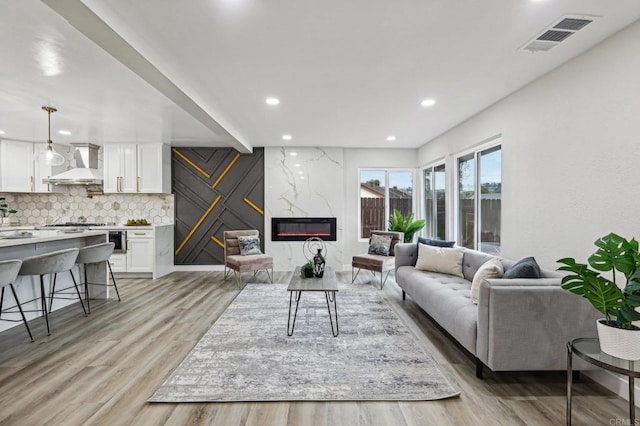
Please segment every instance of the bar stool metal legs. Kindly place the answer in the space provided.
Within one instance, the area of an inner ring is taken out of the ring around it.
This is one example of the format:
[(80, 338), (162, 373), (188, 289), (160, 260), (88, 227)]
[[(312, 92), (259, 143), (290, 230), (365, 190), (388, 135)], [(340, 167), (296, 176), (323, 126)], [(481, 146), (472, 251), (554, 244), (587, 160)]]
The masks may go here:
[[(61, 272), (70, 271), (74, 264), (77, 258), (79, 250), (76, 248), (71, 249), (61, 250), (23, 259), (18, 275), (21, 276), (39, 276), (40, 290), (40, 300), (42, 313), (45, 318), (47, 330), (47, 335), (50, 335), (50, 328), (49, 313), (47, 307), (44, 280), (44, 275), (54, 274), (54, 284), (55, 282), (56, 274)], [(80, 297), (81, 304), (84, 311), (84, 306)], [(75, 286), (75, 279), (72, 274), (73, 281)]]
[[(9, 313), (14, 312), (12, 307), (3, 310), (5, 288), (8, 284), (11, 290), (17, 307), (22, 319), (22, 321), (26, 328), (31, 341), (32, 343), (34, 340), (19, 299), (13, 283), (16, 279), (19, 271), (22, 264), (21, 260), (17, 259), (13, 260), (0, 261), (0, 285), (1, 289), (0, 300), (0, 320), (1, 318), (2, 312)], [(17, 322), (20, 320), (8, 319), (2, 319), (6, 321)]]
[[(87, 309), (88, 313), (91, 313), (89, 292), (89, 286), (94, 285), (92, 286), (114, 287), (119, 301), (121, 300), (117, 286), (117, 284), (110, 265), (109, 260), (113, 252), (115, 245), (114, 243), (104, 243), (80, 248), (76, 263), (83, 266), (79, 268), (80, 278), (82, 278), (82, 272), (84, 272), (84, 286), (85, 300), (87, 304)], [(108, 276), (107, 279), (107, 283), (95, 283), (89, 282), (87, 271), (87, 264), (99, 264), (101, 263), (106, 263), (113, 284), (110, 284)]]
[[(79, 301), (83, 310), (85, 315), (87, 315), (87, 310), (84, 305), (78, 286), (72, 271), (69, 270), (73, 283), (73, 287), (69, 287), (58, 291), (59, 295), (55, 296), (56, 291), (56, 287), (57, 273), (53, 276), (53, 285), (51, 289), (50, 295), (49, 308), (49, 313), (52, 312), (53, 299), (75, 300), (75, 297), (65, 297), (59, 296), (61, 294), (67, 295), (70, 294), (76, 294)], [(75, 289), (75, 293), (63, 292), (66, 290), (72, 289), (71, 288)]]

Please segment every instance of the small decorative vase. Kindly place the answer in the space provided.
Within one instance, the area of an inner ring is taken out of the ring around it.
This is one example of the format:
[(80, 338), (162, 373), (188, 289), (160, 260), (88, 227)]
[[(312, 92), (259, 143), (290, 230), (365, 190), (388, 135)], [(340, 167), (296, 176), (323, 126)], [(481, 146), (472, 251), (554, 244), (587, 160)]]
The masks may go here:
[(318, 278), (322, 278), (323, 276), (326, 262), (322, 254), (322, 251), (319, 247), (317, 250), (317, 254), (314, 256), (313, 261), (314, 264), (313, 275)]
[(605, 323), (605, 319), (597, 320), (597, 329), (601, 350), (610, 355), (622, 359), (635, 361), (640, 359), (640, 329), (622, 329), (610, 326)]

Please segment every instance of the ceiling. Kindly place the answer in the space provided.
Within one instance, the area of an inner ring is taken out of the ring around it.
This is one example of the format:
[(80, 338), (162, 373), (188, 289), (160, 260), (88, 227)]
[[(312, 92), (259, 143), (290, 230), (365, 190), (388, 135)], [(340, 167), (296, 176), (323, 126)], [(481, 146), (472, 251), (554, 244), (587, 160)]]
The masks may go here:
[[(193, 0), (180, 2), (173, 0), (0, 0), (0, 53), (3, 58), (0, 77), (0, 138), (34, 141), (46, 141), (47, 117), (41, 106), (50, 104), (60, 110), (52, 116), (52, 140), (61, 143), (167, 142), (174, 146), (231, 146), (244, 153), (261, 146), (323, 146), (416, 148), (639, 19), (640, 2), (636, 0), (348, 0)], [(529, 53), (519, 48), (566, 14), (596, 16), (595, 21), (548, 52)], [(278, 97), (280, 104), (272, 107), (264, 102), (267, 97)], [(435, 106), (420, 106), (423, 99), (435, 99)], [(71, 136), (57, 133), (61, 129), (71, 131)]]

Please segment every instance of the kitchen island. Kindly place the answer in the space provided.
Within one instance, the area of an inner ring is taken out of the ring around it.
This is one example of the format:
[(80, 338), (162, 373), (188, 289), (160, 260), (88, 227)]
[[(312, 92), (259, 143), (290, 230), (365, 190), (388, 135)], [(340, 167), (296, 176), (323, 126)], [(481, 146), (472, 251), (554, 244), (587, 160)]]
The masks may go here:
[[(32, 234), (23, 236), (17, 234), (21, 231), (9, 230), (2, 230), (0, 234), (0, 260), (21, 259), (33, 256), (70, 248), (80, 248), (109, 241), (107, 231), (97, 230), (83, 230), (75, 232), (48, 230), (35, 230), (23, 231)], [(30, 310), (37, 310), (41, 309), (39, 301), (39, 277), (35, 276), (18, 277), (14, 285), (19, 298), (23, 304), (23, 309)], [(87, 265), (87, 275), (90, 282), (97, 283), (108, 283), (108, 271), (106, 263), (93, 265)], [(76, 303), (79, 316), (84, 314), (76, 299), (68, 300), (54, 299), (53, 311)], [(90, 298), (109, 298), (109, 287), (92, 286), (90, 293)], [(73, 286), (73, 282), (69, 273), (62, 273), (57, 276), (56, 289)], [(3, 308), (14, 306), (15, 302), (10, 291), (5, 291)], [(22, 324), (4, 321), (0, 321), (0, 331), (16, 326), (22, 326)], [(19, 313), (3, 313), (2, 318), (21, 320)], [(45, 292), (49, 295), (52, 277), (45, 277)], [(31, 312), (25, 314), (28, 320), (41, 316), (41, 312)], [(73, 270), (75, 278), (79, 282), (79, 270), (75, 266)], [(55, 319), (52, 325), (52, 333), (55, 333)], [(34, 335), (35, 340), (43, 336)], [(33, 300), (27, 303), (23, 302)]]

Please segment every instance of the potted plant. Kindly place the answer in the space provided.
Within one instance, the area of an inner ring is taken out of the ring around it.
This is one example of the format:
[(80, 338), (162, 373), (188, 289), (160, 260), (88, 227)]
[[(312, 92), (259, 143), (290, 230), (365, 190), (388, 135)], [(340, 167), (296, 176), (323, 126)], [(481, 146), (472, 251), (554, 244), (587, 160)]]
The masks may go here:
[[(631, 323), (640, 320), (640, 312), (635, 311), (640, 305), (640, 262), (639, 243), (634, 239), (629, 241), (613, 232), (593, 242), (598, 248), (588, 259), (588, 265), (578, 263), (572, 258), (564, 258), (557, 261), (564, 265), (557, 270), (569, 272), (562, 280), (562, 288), (587, 299), (599, 311), (604, 314), (605, 318), (597, 321), (598, 335), (602, 351), (616, 357), (629, 360), (640, 360), (640, 329)], [(616, 280), (619, 273), (624, 275), (626, 282), (623, 288), (619, 287)], [(610, 278), (603, 276), (602, 272), (610, 272)]]
[(313, 262), (309, 261), (301, 267), (301, 277), (304, 278), (312, 278), (314, 275), (314, 267)]
[(405, 217), (398, 209), (394, 209), (393, 215), (390, 217), (388, 231), (404, 232), (404, 242), (409, 243), (413, 241), (414, 234), (420, 230), (425, 226), (425, 220), (421, 219), (417, 220), (413, 220), (413, 213), (408, 213)]

